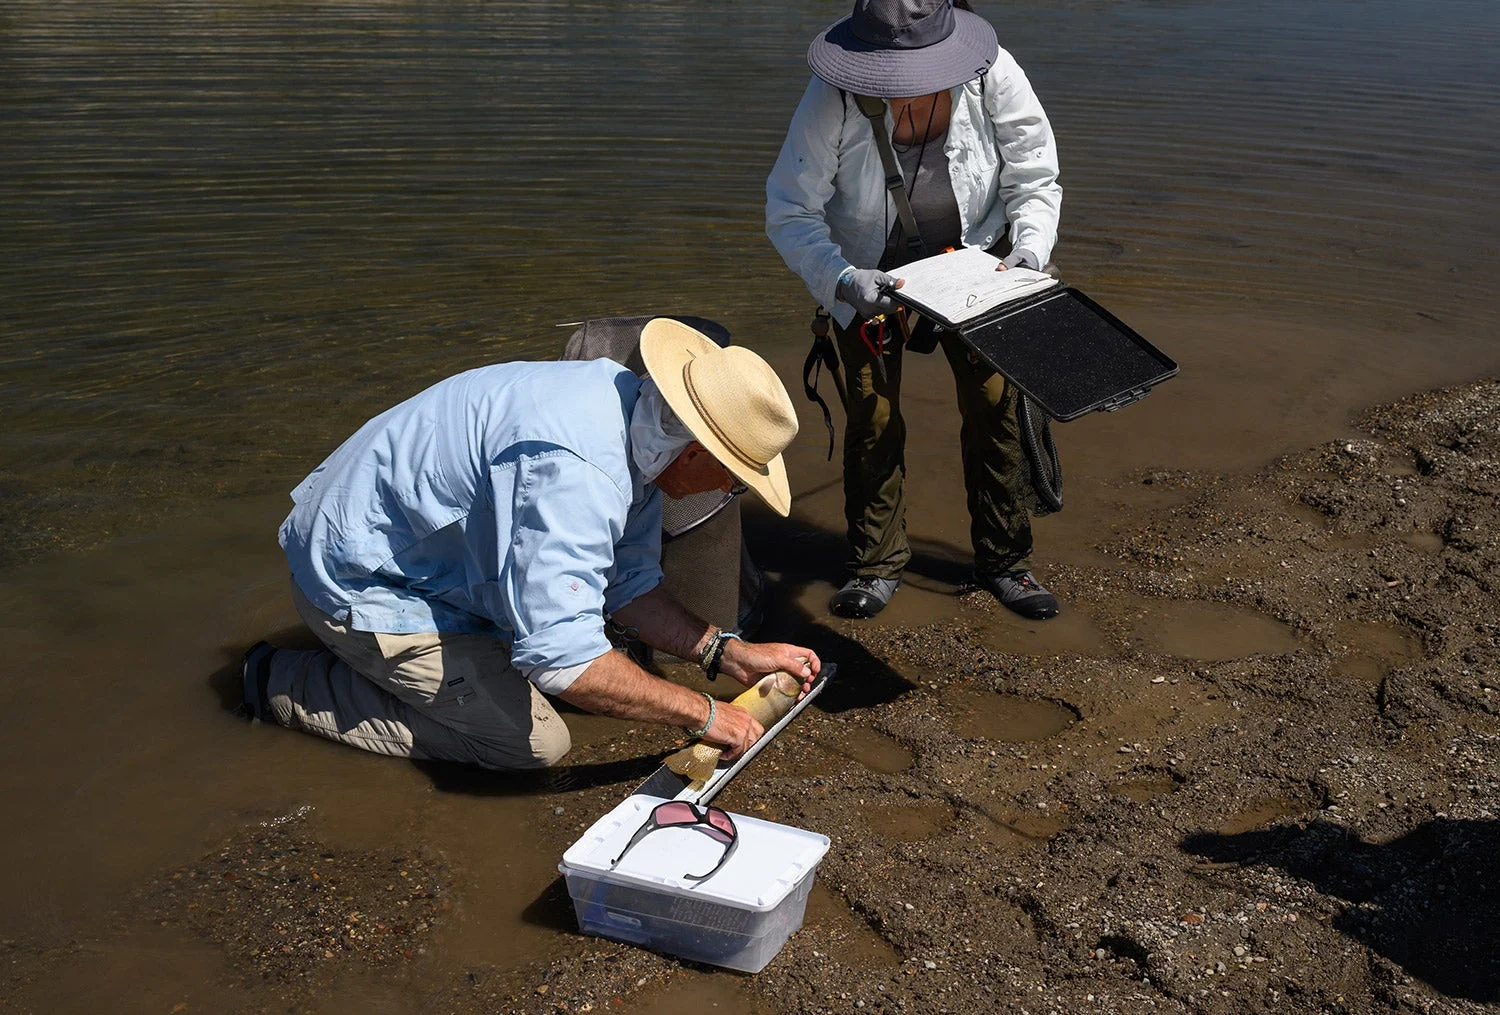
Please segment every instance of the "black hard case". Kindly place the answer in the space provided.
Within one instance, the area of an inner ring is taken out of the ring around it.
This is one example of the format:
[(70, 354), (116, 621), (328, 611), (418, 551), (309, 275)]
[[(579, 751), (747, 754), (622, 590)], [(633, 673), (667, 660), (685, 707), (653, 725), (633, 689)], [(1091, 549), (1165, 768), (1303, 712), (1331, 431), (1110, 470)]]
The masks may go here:
[(1000, 307), (986, 315), (953, 328), (980, 359), (1005, 376), (1054, 419), (1064, 423), (1094, 411), (1113, 411), (1145, 396), (1152, 387), (1178, 374), (1178, 365), (1122, 321), (1077, 289), (1060, 285)]

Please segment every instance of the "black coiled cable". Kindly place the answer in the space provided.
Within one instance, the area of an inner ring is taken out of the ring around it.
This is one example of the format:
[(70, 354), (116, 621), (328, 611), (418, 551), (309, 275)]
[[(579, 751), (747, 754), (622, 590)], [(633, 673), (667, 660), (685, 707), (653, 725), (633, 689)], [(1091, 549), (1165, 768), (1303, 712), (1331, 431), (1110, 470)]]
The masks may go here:
[(1050, 417), (1024, 394), (1020, 394), (1017, 408), (1017, 416), (1022, 443), (1027, 458), (1035, 501), (1031, 507), (1034, 514), (1042, 515), (1061, 510), (1063, 505), (1062, 492), (1062, 472), (1056, 447), (1050, 428)]

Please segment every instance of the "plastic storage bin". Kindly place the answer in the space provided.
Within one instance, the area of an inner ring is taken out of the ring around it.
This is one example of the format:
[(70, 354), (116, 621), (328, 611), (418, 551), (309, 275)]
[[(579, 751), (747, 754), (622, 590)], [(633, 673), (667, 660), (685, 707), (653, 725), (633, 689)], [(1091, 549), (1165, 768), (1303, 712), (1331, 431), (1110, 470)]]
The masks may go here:
[(793, 827), (733, 814), (740, 842), (733, 856), (717, 874), (702, 883), (683, 878), (683, 874), (707, 872), (720, 858), (724, 847), (696, 829), (661, 828), (644, 837), (613, 870), (610, 865), (661, 799), (637, 794), (628, 798), (592, 826), (565, 854), (559, 868), (566, 881), (581, 931), (685, 958), (750, 973), (763, 969), (801, 925), (816, 868), (830, 845), (826, 836)]

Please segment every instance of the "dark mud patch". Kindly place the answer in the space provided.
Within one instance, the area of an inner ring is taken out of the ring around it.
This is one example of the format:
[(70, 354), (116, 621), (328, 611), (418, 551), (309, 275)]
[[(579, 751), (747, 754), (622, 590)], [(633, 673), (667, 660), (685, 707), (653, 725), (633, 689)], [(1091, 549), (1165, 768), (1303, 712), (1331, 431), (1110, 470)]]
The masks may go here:
[(1142, 647), (1165, 654), (1208, 661), (1220, 661), (1260, 655), (1280, 655), (1293, 651), (1299, 644), (1294, 632), (1286, 625), (1256, 610), (1220, 603), (1191, 600), (1169, 602), (1152, 602), (1142, 610), (1132, 626), (1133, 639)]
[(998, 844), (1016, 846), (1040, 846), (1061, 833), (1069, 826), (1064, 817), (1040, 810), (1005, 813), (993, 822), (988, 839)]
[(638, 1013), (642, 1015), (704, 1015), (708, 1013), (722, 1013), (726, 1015), (780, 1015), (780, 1009), (756, 995), (749, 985), (731, 978), (700, 971), (682, 970), (665, 986), (645, 991), (627, 1001), (622, 998), (618, 1003), (611, 1002), (596, 1010)]
[(1009, 744), (1039, 743), (1057, 736), (1079, 720), (1079, 712), (1070, 706), (1050, 699), (1036, 699), (1014, 694), (964, 688), (949, 695), (945, 698), (955, 729), (963, 736)]
[(822, 750), (876, 773), (897, 774), (910, 768), (914, 760), (913, 753), (898, 740), (870, 727), (862, 726), (843, 727), (833, 735), (823, 734), (814, 741)]
[(1422, 647), (1419, 639), (1408, 630), (1381, 622), (1343, 622), (1335, 627), (1337, 649), (1342, 655), (1333, 664), (1333, 673), (1359, 683), (1380, 684), (1394, 667), (1407, 664), (1421, 657)]
[(1141, 803), (1147, 803), (1157, 798), (1176, 792), (1182, 783), (1165, 770), (1157, 772), (1136, 772), (1110, 784), (1108, 790), (1112, 794)]
[(951, 806), (940, 804), (894, 804), (871, 807), (869, 811), (869, 827), (871, 834), (892, 842), (916, 842), (935, 838), (945, 834), (953, 827), (955, 820), (954, 810)]
[(1304, 814), (1316, 807), (1313, 794), (1304, 788), (1294, 788), (1284, 792), (1263, 794), (1251, 798), (1244, 807), (1220, 825), (1217, 830), (1220, 835), (1235, 835), (1265, 827), (1287, 818)]
[(1439, 554), (1443, 552), (1446, 546), (1443, 536), (1435, 532), (1417, 530), (1407, 534), (1403, 539), (1406, 544), (1424, 553)]
[(326, 967), (352, 958), (376, 966), (405, 962), (424, 952), (433, 929), (452, 908), (447, 896), (448, 872), (443, 862), (421, 852), (353, 851), (333, 848), (309, 836), (301, 813), (248, 829), (194, 865), (166, 874), (140, 900), (159, 927), (180, 926), (222, 946), (236, 968), (285, 982), (310, 978)]
[(1356, 683), (1365, 684), (1378, 687), (1387, 677), (1392, 667), (1390, 661), (1379, 657), (1363, 654), (1352, 654), (1344, 659), (1338, 661), (1334, 664), (1333, 672), (1340, 677)]
[(902, 956), (869, 923), (854, 912), (842, 895), (816, 880), (809, 895), (804, 921), (806, 946), (833, 954), (842, 965), (863, 969), (887, 967), (898, 964)]
[(620, 738), (625, 734), (635, 732), (630, 721), (604, 716), (568, 709), (564, 702), (561, 710), (573, 745), (579, 747), (606, 743)]
[(1097, 627), (1088, 606), (1071, 600), (1057, 616), (1046, 621), (1027, 621), (1003, 610), (989, 612), (976, 625), (980, 644), (991, 650), (1007, 654), (1108, 656), (1112, 651), (1110, 644)]

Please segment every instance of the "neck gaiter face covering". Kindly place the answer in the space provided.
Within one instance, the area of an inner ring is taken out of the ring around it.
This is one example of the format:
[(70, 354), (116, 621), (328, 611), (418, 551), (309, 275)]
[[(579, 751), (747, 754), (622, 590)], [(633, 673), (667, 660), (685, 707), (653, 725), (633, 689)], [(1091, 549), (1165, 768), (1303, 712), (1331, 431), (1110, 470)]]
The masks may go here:
[(651, 483), (694, 439), (693, 435), (670, 408), (655, 383), (648, 378), (640, 389), (632, 416), (629, 435), (633, 462), (642, 474), (643, 483)]

